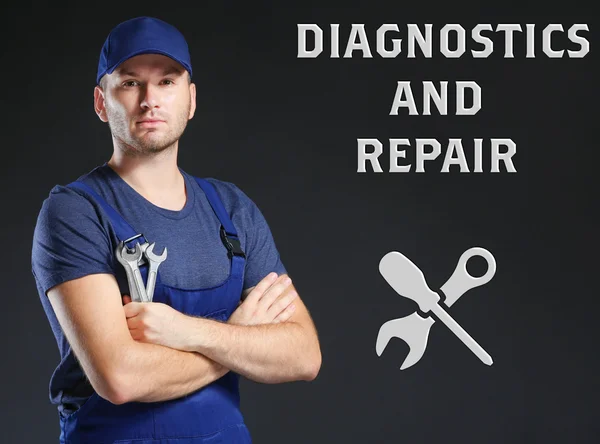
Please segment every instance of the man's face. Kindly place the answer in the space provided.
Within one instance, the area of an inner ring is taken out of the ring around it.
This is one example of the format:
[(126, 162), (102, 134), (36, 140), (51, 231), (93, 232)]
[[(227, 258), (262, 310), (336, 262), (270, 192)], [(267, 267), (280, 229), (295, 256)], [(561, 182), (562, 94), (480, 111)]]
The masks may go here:
[(182, 135), (189, 119), (193, 117), (195, 110), (195, 85), (189, 83), (188, 73), (180, 64), (168, 57), (156, 54), (143, 54), (131, 58), (122, 63), (111, 75), (105, 75), (103, 82), (104, 90), (96, 86), (95, 95), (96, 112), (103, 121), (108, 122), (113, 136), (123, 142), (129, 150), (141, 154), (150, 154), (160, 152), (174, 144)]

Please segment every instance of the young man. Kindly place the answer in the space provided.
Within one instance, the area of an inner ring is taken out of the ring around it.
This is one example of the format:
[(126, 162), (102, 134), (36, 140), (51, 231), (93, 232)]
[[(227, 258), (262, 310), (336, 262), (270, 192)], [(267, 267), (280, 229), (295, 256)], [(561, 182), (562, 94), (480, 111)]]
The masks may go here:
[(196, 94), (187, 42), (177, 29), (156, 18), (140, 17), (121, 23), (110, 32), (101, 52), (93, 103), (98, 117), (110, 126), (114, 151), (110, 160), (66, 186), (55, 186), (42, 205), (34, 235), (31, 265), (41, 300), (58, 343), (61, 360), (50, 380), (50, 398), (60, 409), (61, 443), (156, 443), (252, 442), (240, 411), (238, 384), (239, 374), (263, 384), (315, 379), (321, 364), (320, 347), (313, 322), (284, 269), (265, 218), (253, 202), (233, 183), (191, 176), (177, 166), (178, 141), (196, 108)]

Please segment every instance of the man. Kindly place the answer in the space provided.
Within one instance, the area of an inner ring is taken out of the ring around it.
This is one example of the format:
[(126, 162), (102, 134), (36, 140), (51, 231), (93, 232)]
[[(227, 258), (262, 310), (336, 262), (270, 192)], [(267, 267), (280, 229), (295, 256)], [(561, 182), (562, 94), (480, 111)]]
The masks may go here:
[[(241, 415), (238, 385), (239, 374), (263, 384), (315, 379), (322, 361), (316, 330), (282, 263), (266, 221), (254, 203), (234, 184), (214, 179), (202, 179), (189, 175), (177, 166), (178, 141), (196, 108), (196, 86), (191, 82), (192, 68), (186, 41), (177, 29), (156, 18), (140, 17), (122, 23), (111, 31), (101, 51), (93, 103), (98, 117), (110, 126), (114, 151), (110, 160), (66, 186), (55, 186), (41, 208), (34, 235), (32, 266), (40, 297), (59, 346), (61, 360), (50, 380), (50, 398), (60, 409), (61, 443), (157, 443), (252, 442)], [(156, 273), (148, 272), (158, 256), (162, 258)]]

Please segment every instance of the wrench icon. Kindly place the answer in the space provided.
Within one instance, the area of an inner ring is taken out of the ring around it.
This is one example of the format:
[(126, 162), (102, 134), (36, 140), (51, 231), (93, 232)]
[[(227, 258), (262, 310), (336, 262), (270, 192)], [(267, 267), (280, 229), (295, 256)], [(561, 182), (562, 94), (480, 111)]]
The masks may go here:
[[(438, 305), (439, 295), (430, 290), (420, 269), (407, 258), (398, 252), (390, 252), (383, 257), (379, 265), (380, 272), (386, 281), (400, 294), (417, 302), (421, 310), (425, 312), (431, 311), (488, 366), (494, 362), (491, 357), (466, 331)], [(491, 280), (496, 270), (496, 263), (492, 253), (480, 247), (473, 247), (462, 254), (452, 275), (441, 288), (446, 297), (444, 303), (449, 307), (470, 289), (483, 285)], [(436, 321), (429, 316), (424, 318), (416, 312), (408, 316), (388, 321), (381, 326), (376, 343), (376, 352), (380, 357), (391, 338), (396, 337), (402, 339), (409, 345), (410, 351), (400, 369), (406, 369), (418, 362), (423, 355), (426, 347), (430, 329)], [(467, 261), (474, 256), (481, 256), (487, 261), (488, 269), (483, 276), (476, 278), (470, 275), (466, 268)]]

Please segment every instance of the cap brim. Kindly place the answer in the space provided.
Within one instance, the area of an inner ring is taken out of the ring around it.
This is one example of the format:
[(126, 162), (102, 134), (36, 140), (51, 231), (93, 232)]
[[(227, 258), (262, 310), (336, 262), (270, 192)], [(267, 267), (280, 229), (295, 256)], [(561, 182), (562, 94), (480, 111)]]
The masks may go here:
[(138, 55), (147, 54), (158, 54), (166, 56), (177, 62), (186, 69), (189, 73), (191, 79), (192, 73), (192, 69), (185, 63), (181, 60), (169, 53), (165, 51), (159, 49), (153, 48), (146, 48), (134, 52), (124, 57), (116, 63), (110, 67), (98, 78), (98, 82), (106, 74), (112, 74), (117, 67), (124, 62), (129, 59)]

